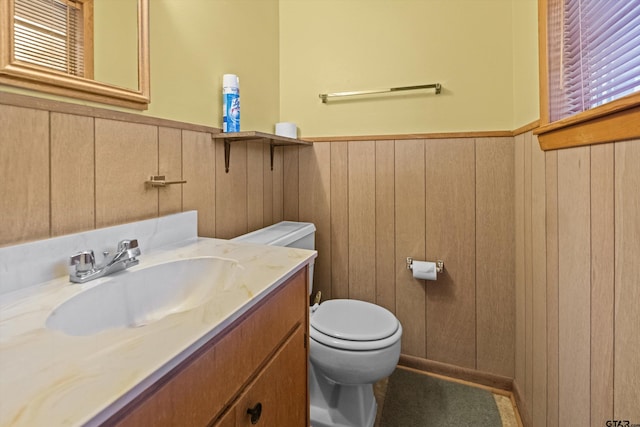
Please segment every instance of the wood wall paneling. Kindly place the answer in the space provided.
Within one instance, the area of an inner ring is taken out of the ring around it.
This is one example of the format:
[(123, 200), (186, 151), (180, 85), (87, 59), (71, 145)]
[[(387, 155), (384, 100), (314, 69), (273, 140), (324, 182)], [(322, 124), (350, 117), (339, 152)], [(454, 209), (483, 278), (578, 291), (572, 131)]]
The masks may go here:
[(558, 407), (559, 369), (558, 352), (559, 347), (558, 322), (559, 311), (558, 300), (559, 285), (558, 280), (558, 168), (558, 151), (549, 151), (545, 153), (546, 195), (546, 234), (547, 274), (546, 293), (547, 299), (546, 303), (547, 323), (547, 369), (545, 377), (547, 384), (547, 412), (546, 423), (547, 427), (558, 427), (559, 423)]
[[(426, 203), (424, 239), (426, 243), (425, 258), (429, 260), (442, 259), (445, 263), (445, 273), (438, 276), (437, 282), (428, 281), (422, 282), (426, 289), (426, 342), (427, 358), (469, 368), (476, 368), (476, 313), (475, 250), (476, 238), (475, 219), (476, 215), (475, 208), (476, 187), (475, 182), (475, 139), (449, 139), (445, 140), (430, 140), (425, 142), (425, 191)], [(419, 199), (414, 192), (417, 188), (410, 192)]]
[(294, 221), (298, 221), (299, 213), (299, 161), (299, 147), (295, 146), (283, 147), (283, 190), (284, 194), (283, 205), (283, 214), (285, 220)]
[(402, 349), (403, 354), (425, 358), (427, 354), (426, 341), (426, 302), (424, 281), (414, 279), (410, 271), (406, 269), (406, 257), (412, 257), (417, 260), (425, 260), (426, 253), (425, 242), (426, 231), (425, 226), (425, 140), (404, 140), (396, 141), (394, 157), (395, 163), (395, 241), (396, 307), (395, 314), (403, 326)]
[[(524, 136), (524, 168), (525, 172), (524, 181), (524, 257), (524, 318), (525, 322), (524, 331), (525, 358), (524, 371), (525, 375), (524, 380), (524, 391), (526, 398), (527, 407), (532, 408), (533, 400), (533, 366), (532, 362), (533, 350), (533, 292), (532, 288), (533, 274), (533, 249), (532, 226), (532, 180), (533, 176), (532, 171), (531, 155), (532, 151), (532, 134), (527, 132)], [(528, 416), (531, 416), (531, 409), (529, 409)], [(533, 423), (530, 419), (526, 422)]]
[(49, 206), (50, 202), (49, 189), (49, 116), (48, 112), (4, 105), (0, 105), (0, 165), (0, 181), (5, 190), (0, 198), (0, 210), (2, 214), (4, 226), (0, 227), (0, 245), (40, 239), (49, 236), (50, 232)]
[[(640, 160), (627, 150), (637, 150), (637, 141), (555, 151), (546, 153), (544, 163), (539, 160), (535, 138), (531, 147), (531, 166), (519, 161), (520, 155), (516, 154), (516, 293), (517, 329), (525, 331), (525, 339), (516, 338), (516, 386), (524, 385), (522, 412), (527, 425), (552, 427), (562, 425), (603, 425), (610, 419), (633, 419), (640, 416), (637, 412), (640, 367), (637, 356), (637, 329), (640, 322), (636, 303), (640, 296), (630, 277), (638, 277), (637, 266), (640, 205), (637, 189), (640, 185), (637, 166)], [(531, 263), (531, 282), (527, 281), (527, 263)], [(520, 152), (518, 143), (527, 139), (516, 136), (516, 153)], [(525, 171), (520, 178), (519, 162)], [(545, 220), (544, 225), (539, 221), (543, 213)], [(531, 220), (531, 232), (526, 229)], [(621, 316), (621, 305), (626, 314)], [(546, 239), (539, 237), (541, 230)]]
[(591, 238), (590, 233), (590, 151), (588, 147), (558, 151), (558, 224), (559, 322), (559, 425), (590, 425), (590, 324), (591, 320), (590, 307)]
[(525, 232), (525, 195), (524, 191), (525, 185), (525, 143), (524, 134), (514, 137), (515, 199), (515, 268), (515, 326), (516, 330), (515, 337), (515, 370), (514, 379), (523, 389), (525, 382), (525, 361), (526, 357), (525, 348)]
[(261, 228), (268, 224), (264, 224), (264, 187), (263, 183), (264, 179), (264, 170), (263, 149), (265, 144), (260, 141), (247, 141), (247, 231), (250, 232)]
[(271, 176), (273, 184), (273, 204), (272, 202), (273, 212), (272, 222), (275, 223), (282, 221), (284, 217), (283, 209), (284, 205), (284, 194), (283, 187), (284, 183), (283, 160), (284, 155), (283, 154), (284, 147), (276, 147), (274, 151), (273, 168), (272, 174)]
[(274, 223), (273, 218), (274, 190), (274, 184), (273, 177), (274, 173), (271, 169), (270, 146), (266, 144), (262, 144), (263, 155), (262, 160), (263, 164), (262, 168), (263, 172), (263, 178), (262, 182), (263, 186), (263, 224), (266, 226)]
[(531, 348), (533, 353), (531, 359), (531, 374), (532, 404), (530, 408), (532, 422), (534, 426), (546, 424), (546, 394), (547, 382), (546, 377), (547, 365), (546, 342), (547, 338), (546, 289), (546, 222), (545, 218), (546, 208), (546, 186), (545, 153), (540, 149), (537, 137), (533, 136), (531, 142), (531, 165), (532, 179), (531, 200), (532, 213), (531, 217), (532, 261), (532, 278), (531, 287), (532, 309)]
[(349, 298), (362, 300), (375, 303), (376, 297), (376, 240), (375, 236), (376, 224), (375, 212), (376, 208), (375, 196), (376, 190), (376, 175), (375, 171), (376, 161), (376, 150), (375, 141), (349, 142), (348, 169), (348, 217), (349, 225), (348, 229), (349, 265)]
[(183, 130), (182, 135), (182, 177), (188, 182), (182, 186), (183, 206), (183, 211), (198, 210), (198, 235), (204, 237), (216, 237), (216, 170), (220, 169), (224, 170), (224, 165), (217, 165), (216, 147), (209, 133)]
[[(403, 322), (407, 344), (403, 342), (403, 352), (407, 355), (414, 346), (426, 356), (430, 336), (436, 347), (451, 347), (436, 357), (447, 363), (459, 364), (460, 354), (466, 354), (466, 365), (476, 368), (476, 305), (495, 300), (498, 295), (489, 295), (484, 300), (476, 293), (475, 270), (482, 261), (476, 259), (476, 220), (482, 223), (485, 246), (497, 253), (485, 270), (487, 285), (506, 302), (498, 317), (514, 318), (513, 295), (513, 237), (514, 149), (511, 138), (482, 140), (484, 157), (476, 160), (474, 139), (455, 140), (365, 141), (318, 143), (306, 155), (302, 149), (299, 154), (299, 194), (300, 220), (317, 223), (319, 243), (326, 233), (331, 254), (328, 268), (322, 265), (322, 249), (316, 268), (316, 286), (332, 289), (331, 293), (324, 292), (324, 298), (346, 297), (373, 300), (380, 305), (388, 304)], [(453, 261), (447, 263), (450, 279), (443, 275), (437, 283), (414, 280), (406, 269), (406, 257), (411, 255), (418, 259), (437, 258), (436, 252)], [(508, 350), (514, 347), (513, 319), (501, 326), (508, 341), (497, 347), (486, 346), (487, 351), (504, 357), (505, 363), (495, 362), (496, 366), (513, 371), (514, 361)], [(447, 280), (452, 282), (440, 295), (434, 294), (434, 307), (433, 334), (428, 328), (428, 312), (425, 286), (435, 286)], [(476, 213), (476, 194), (496, 198), (484, 200), (483, 213)], [(484, 181), (476, 183), (476, 166), (482, 169)], [(504, 240), (497, 244), (494, 232), (504, 232)], [(315, 182), (328, 192), (307, 188)], [(319, 278), (321, 274), (329, 275), (329, 287)], [(488, 324), (484, 336), (496, 336)], [(370, 278), (362, 282), (355, 279), (360, 273)], [(492, 309), (485, 309), (487, 319), (497, 312)], [(433, 255), (426, 252), (431, 240), (434, 246)], [(326, 221), (330, 231), (323, 231), (320, 221)], [(336, 256), (336, 250), (346, 249), (346, 256)], [(430, 156), (424, 153), (431, 144), (434, 151)], [(438, 166), (428, 166), (431, 159), (437, 159)], [(416, 246), (417, 230), (424, 230)], [(432, 167), (431, 177), (427, 178), (426, 169)], [(329, 211), (322, 212), (322, 205), (331, 207)], [(376, 288), (366, 282), (372, 277)], [(451, 323), (441, 319), (454, 316)], [(368, 258), (374, 247), (375, 258)], [(430, 196), (435, 202), (429, 206)], [(495, 278), (502, 277), (503, 284)], [(433, 230), (427, 230), (431, 222)]]
[(640, 360), (639, 354), (640, 344), (640, 287), (639, 283), (640, 271), (640, 193), (640, 141), (619, 142), (615, 144), (615, 231), (615, 310), (614, 361), (615, 365), (614, 418), (628, 420), (634, 423), (640, 423)]
[(515, 298), (514, 275), (515, 251), (514, 242), (515, 216), (514, 191), (515, 187), (514, 164), (514, 144), (512, 138), (489, 138), (476, 140), (476, 267), (477, 345), (477, 370), (490, 372), (513, 378), (514, 374), (515, 324)]
[(348, 143), (342, 142), (331, 142), (331, 175), (330, 179), (331, 197), (331, 228), (330, 232), (331, 250), (331, 298), (349, 298), (349, 238), (348, 187)]
[(300, 221), (314, 223), (316, 230), (315, 244), (318, 255), (315, 262), (314, 273), (314, 287), (313, 292), (321, 291), (324, 299), (331, 299), (331, 199), (330, 195), (331, 183), (331, 145), (327, 143), (320, 143), (300, 150), (299, 154), (300, 170), (304, 172), (299, 174), (299, 185)]
[[(277, 147), (271, 172), (268, 145), (254, 143), (233, 145), (230, 175), (224, 174), (222, 143), (212, 143), (209, 130), (171, 122), (128, 119), (125, 114), (77, 107), (48, 109), (46, 101), (30, 107), (7, 105), (0, 104), (0, 177), (2, 181), (0, 246), (197, 208), (200, 236), (230, 237), (285, 218), (312, 222), (317, 226), (316, 286), (326, 298), (357, 297), (371, 300), (394, 311), (404, 326), (403, 350), (405, 354), (504, 375), (514, 375), (516, 387), (522, 391), (525, 424), (537, 426), (584, 425), (599, 426), (613, 418), (639, 422), (640, 380), (639, 289), (640, 263), (640, 140), (540, 153), (530, 132), (511, 138), (422, 139), (371, 141), (337, 141), (286, 151)], [(419, 259), (443, 258), (448, 272), (437, 282), (416, 281), (404, 267), (407, 255)], [(187, 180), (187, 185), (148, 190), (143, 183), (154, 173)], [(508, 334), (511, 325), (514, 358), (509, 366)], [(496, 324), (494, 318), (515, 318), (515, 324)], [(512, 261), (499, 262), (509, 257), (509, 227), (512, 231)], [(510, 267), (514, 278), (509, 297), (508, 275)], [(505, 303), (511, 297), (513, 302), (510, 314)]]
[(231, 148), (229, 172), (225, 172), (223, 161), (224, 157), (224, 143), (220, 141), (215, 141), (217, 166), (216, 167), (215, 175), (216, 237), (226, 239), (235, 237), (247, 233), (247, 142), (233, 142)]
[(156, 217), (158, 216), (158, 190), (144, 185), (150, 176), (158, 173), (158, 128), (154, 126), (102, 119), (95, 119), (95, 142), (96, 218), (96, 227), (102, 227)]
[(51, 143), (51, 235), (55, 236), (95, 229), (95, 189), (94, 170), (95, 166), (94, 137), (94, 118), (53, 112), (50, 116), (51, 124), (50, 134)]
[(395, 262), (395, 188), (394, 184), (395, 178), (395, 159), (394, 155), (395, 147), (394, 141), (376, 141), (375, 166), (375, 238), (376, 294), (376, 303), (395, 313), (396, 309)]
[[(158, 127), (158, 175), (164, 175), (167, 181), (178, 181), (183, 179), (182, 144), (182, 135), (180, 129)], [(159, 197), (158, 204), (158, 211), (160, 216), (176, 213), (182, 211), (183, 184), (174, 184), (162, 188), (158, 188)]]
[(591, 416), (591, 427), (598, 427), (606, 425), (606, 420), (613, 420), (613, 393), (614, 305), (614, 194), (614, 144), (591, 145), (591, 237), (592, 241), (591, 250)]

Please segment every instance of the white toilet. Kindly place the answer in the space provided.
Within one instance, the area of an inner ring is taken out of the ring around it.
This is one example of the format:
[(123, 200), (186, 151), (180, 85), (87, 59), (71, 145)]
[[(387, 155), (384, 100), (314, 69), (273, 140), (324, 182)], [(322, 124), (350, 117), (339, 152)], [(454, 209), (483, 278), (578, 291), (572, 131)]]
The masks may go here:
[[(309, 367), (310, 415), (312, 427), (370, 427), (374, 424), (377, 406), (373, 393), (373, 383), (392, 374), (399, 359), (402, 328), (396, 317), (389, 311), (377, 305), (362, 301), (349, 299), (335, 299), (314, 305), (310, 311), (310, 363)], [(315, 227), (312, 223), (290, 222), (285, 221), (238, 237), (232, 240), (261, 244), (309, 249), (315, 249)], [(309, 270), (309, 294), (312, 290), (313, 263)]]

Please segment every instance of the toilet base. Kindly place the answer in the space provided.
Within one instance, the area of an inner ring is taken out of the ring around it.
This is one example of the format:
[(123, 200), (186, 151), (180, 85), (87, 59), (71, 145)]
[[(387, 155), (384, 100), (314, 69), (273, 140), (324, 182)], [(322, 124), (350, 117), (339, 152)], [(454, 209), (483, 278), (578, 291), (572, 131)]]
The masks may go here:
[(375, 421), (377, 405), (373, 392), (373, 384), (343, 385), (334, 383), (315, 370), (312, 363), (309, 363), (310, 414), (311, 427), (372, 427)]

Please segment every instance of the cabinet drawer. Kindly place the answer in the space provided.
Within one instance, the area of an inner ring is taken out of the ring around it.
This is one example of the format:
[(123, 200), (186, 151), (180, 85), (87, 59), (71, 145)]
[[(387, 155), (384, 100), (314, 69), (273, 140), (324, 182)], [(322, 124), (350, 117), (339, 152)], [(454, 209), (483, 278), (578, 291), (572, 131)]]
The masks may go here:
[[(301, 325), (306, 328), (308, 304), (307, 287), (307, 272), (306, 268), (296, 274), (249, 312), (216, 337), (115, 416), (110, 425), (129, 426), (174, 426), (179, 425), (204, 426), (217, 417), (229, 405), (296, 327)], [(306, 364), (306, 353), (303, 357)]]
[(299, 326), (294, 333), (264, 369), (247, 388), (235, 405), (235, 427), (249, 427), (253, 425), (248, 410), (256, 410), (259, 404), (260, 415), (255, 424), (257, 427), (306, 426), (307, 400), (306, 394), (307, 386), (307, 361), (304, 346), (305, 335), (303, 326)]

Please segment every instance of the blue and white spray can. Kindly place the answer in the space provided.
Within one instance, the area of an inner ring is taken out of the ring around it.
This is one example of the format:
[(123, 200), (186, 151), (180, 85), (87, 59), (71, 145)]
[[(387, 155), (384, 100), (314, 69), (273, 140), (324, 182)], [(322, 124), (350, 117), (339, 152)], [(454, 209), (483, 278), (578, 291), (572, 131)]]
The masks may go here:
[(240, 132), (240, 108), (239, 85), (239, 78), (233, 74), (223, 74), (223, 88), (222, 92), (223, 100), (223, 132)]

